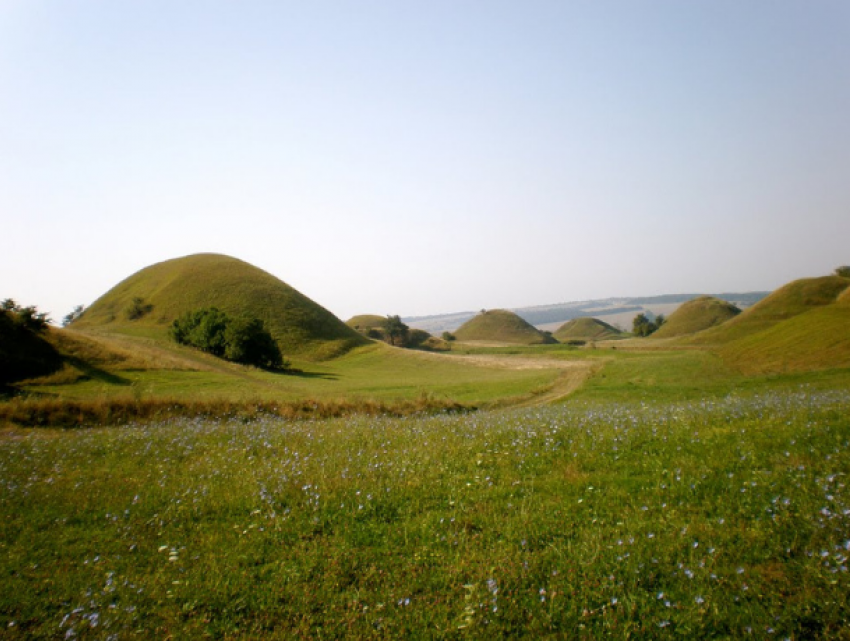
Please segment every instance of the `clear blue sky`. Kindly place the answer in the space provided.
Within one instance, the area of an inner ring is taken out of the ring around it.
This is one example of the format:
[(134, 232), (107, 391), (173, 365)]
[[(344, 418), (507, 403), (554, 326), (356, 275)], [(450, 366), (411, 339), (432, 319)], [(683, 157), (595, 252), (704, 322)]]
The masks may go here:
[(58, 320), (76, 304), (89, 304), (123, 278), (154, 262), (198, 252), (225, 252), (273, 273), (344, 319), (358, 313), (417, 315), (628, 295), (772, 289), (799, 277), (821, 275), (850, 262), (850, 3), (845, 0), (644, 0), (298, 2), (109, 0), (0, 0), (0, 297), (37, 305)]

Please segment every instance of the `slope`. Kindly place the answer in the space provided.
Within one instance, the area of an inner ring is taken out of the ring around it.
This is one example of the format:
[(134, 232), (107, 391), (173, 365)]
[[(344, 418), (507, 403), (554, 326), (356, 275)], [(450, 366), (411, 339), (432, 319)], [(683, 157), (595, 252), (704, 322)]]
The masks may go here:
[(835, 302), (839, 294), (850, 286), (850, 279), (834, 276), (826, 276), (815, 278), (800, 279), (787, 284), (742, 313), (721, 325), (707, 329), (694, 335), (680, 338), (676, 343), (683, 345), (723, 345), (769, 329), (775, 325), (811, 310)]
[(321, 359), (337, 356), (358, 345), (364, 344), (366, 340), (325, 309), (271, 274), (238, 259), (218, 254), (196, 254), (155, 264), (141, 270), (118, 284), (91, 305), (72, 326), (78, 329), (108, 329), (112, 331), (140, 334), (147, 330), (154, 336), (163, 336), (170, 323), (185, 312), (214, 306), (232, 315), (247, 315), (261, 319), (286, 354), (297, 354), (303, 357)]

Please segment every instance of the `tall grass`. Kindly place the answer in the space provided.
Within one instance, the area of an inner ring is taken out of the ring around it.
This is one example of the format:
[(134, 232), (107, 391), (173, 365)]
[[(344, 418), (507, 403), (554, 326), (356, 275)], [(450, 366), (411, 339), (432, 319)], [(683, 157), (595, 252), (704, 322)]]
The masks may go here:
[(6, 638), (580, 638), (843, 638), (850, 615), (850, 393), (798, 390), (679, 403), (598, 403), (497, 412), (400, 418), (355, 416), (326, 420), (289, 420), (258, 414), (253, 420), (182, 418), (129, 427), (82, 430), (6, 430), (0, 442), (0, 629)]

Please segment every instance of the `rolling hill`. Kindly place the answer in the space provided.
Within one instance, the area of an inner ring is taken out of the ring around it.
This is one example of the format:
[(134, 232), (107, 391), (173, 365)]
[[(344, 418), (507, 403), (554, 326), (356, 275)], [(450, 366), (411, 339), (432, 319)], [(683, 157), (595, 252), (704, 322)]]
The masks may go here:
[(462, 325), (455, 333), (456, 338), (461, 341), (482, 341), (521, 344), (527, 345), (551, 343), (557, 342), (514, 313), (506, 310), (488, 310), (482, 312)]
[(787, 284), (735, 317), (721, 325), (707, 329), (692, 336), (683, 337), (678, 341), (684, 345), (695, 345), (720, 346), (768, 330), (776, 325), (817, 308), (835, 303), (839, 295), (850, 286), (850, 279), (832, 275), (823, 277), (800, 279)]
[(587, 317), (573, 319), (565, 323), (554, 333), (554, 337), (561, 342), (566, 342), (572, 340), (590, 341), (614, 339), (625, 335), (621, 331), (605, 322), (595, 318)]
[(322, 307), (271, 274), (236, 258), (217, 254), (196, 254), (155, 264), (141, 270), (118, 284), (92, 304), (72, 326), (77, 329), (106, 329), (116, 332), (140, 334), (146, 331), (163, 336), (172, 321), (186, 312), (214, 306), (231, 315), (248, 315), (262, 320), (285, 354), (321, 359), (337, 356), (358, 345), (365, 344), (367, 340)]
[(684, 303), (672, 313), (667, 320), (650, 338), (667, 338), (692, 334), (719, 325), (740, 314), (741, 310), (730, 303), (711, 296), (702, 296)]

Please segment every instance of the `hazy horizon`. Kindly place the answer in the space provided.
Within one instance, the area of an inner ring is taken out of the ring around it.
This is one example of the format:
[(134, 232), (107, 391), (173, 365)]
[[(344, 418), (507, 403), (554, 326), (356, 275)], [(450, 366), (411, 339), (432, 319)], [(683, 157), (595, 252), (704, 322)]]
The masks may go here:
[(850, 2), (670, 1), (363, 3), (195, 3), (8, 0), (0, 3), (0, 209), (4, 241), (0, 259), (0, 296), (48, 311), (57, 322), (77, 304), (88, 305), (123, 279), (151, 264), (194, 253), (217, 252), (240, 258), (275, 275), (343, 319), (362, 313), (426, 316), (486, 308), (517, 308), (586, 300), (668, 294), (769, 291), (797, 278), (825, 275), (850, 261)]

